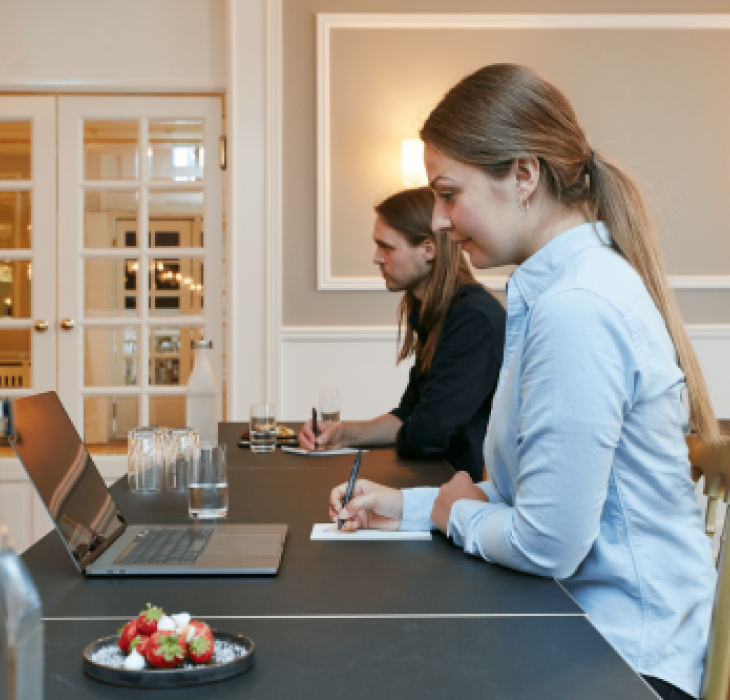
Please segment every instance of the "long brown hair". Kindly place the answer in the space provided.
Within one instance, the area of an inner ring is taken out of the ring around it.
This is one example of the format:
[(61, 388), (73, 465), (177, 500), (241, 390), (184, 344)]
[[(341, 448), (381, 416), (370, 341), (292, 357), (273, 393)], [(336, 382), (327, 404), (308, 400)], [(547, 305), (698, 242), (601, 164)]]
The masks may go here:
[(510, 64), (493, 64), (480, 69), (453, 87), (431, 113), (421, 131), (421, 138), (437, 150), (456, 160), (479, 168), (495, 179), (506, 178), (516, 158), (534, 156), (539, 160), (541, 180), (548, 193), (557, 201), (584, 212), (590, 222), (603, 221), (610, 232), (614, 247), (638, 272), (663, 318), (676, 350), (688, 387), (691, 424), (705, 442), (718, 444), (723, 439), (695, 353), (685, 330), (677, 304), (666, 280), (654, 229), (637, 186), (619, 167), (604, 155), (591, 149), (568, 100), (557, 88), (529, 68)]
[(411, 247), (415, 247), (430, 239), (434, 242), (436, 251), (426, 283), (419, 316), (420, 327), (428, 333), (427, 341), (422, 345), (408, 319), (418, 301), (410, 290), (405, 291), (398, 308), (398, 341), (400, 345), (398, 363), (415, 352), (423, 371), (429, 371), (445, 318), (461, 285), (477, 283), (459, 247), (445, 233), (432, 231), (431, 225), (435, 199), (434, 193), (426, 186), (401, 191), (389, 197), (374, 208), (377, 213), (389, 227), (399, 232)]

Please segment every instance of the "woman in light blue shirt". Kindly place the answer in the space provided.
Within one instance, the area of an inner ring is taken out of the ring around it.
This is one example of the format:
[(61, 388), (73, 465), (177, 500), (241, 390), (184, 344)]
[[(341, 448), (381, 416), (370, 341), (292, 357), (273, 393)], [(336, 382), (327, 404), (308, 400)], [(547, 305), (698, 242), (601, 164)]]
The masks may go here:
[[(508, 316), (505, 353), (485, 445), (485, 462), (491, 480), (476, 485), (462, 472), (442, 487), (397, 491), (360, 479), (352, 502), (341, 512), (344, 485), (332, 490), (330, 516), (347, 518), (346, 528), (441, 528), (469, 553), (517, 570), (560, 579), (599, 630), (664, 699), (698, 697), (715, 583), (715, 571), (694, 494), (684, 436), (690, 425), (709, 443), (722, 440), (699, 367), (660, 263), (657, 245), (638, 190), (621, 170), (590, 147), (570, 105), (560, 91), (526, 67), (492, 64), (461, 80), (431, 113), (422, 130), (429, 180), (438, 198), (432, 226), (458, 240), (476, 268), (517, 264), (507, 288)], [(691, 415), (684, 410), (680, 395), (686, 387)]]

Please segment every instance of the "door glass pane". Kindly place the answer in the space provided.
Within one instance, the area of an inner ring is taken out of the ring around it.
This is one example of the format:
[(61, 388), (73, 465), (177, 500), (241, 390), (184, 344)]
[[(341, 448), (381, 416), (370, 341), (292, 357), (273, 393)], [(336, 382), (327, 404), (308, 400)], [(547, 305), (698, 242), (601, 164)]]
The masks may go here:
[(203, 301), (204, 284), (203, 273), (204, 258), (183, 258), (179, 259), (155, 259), (150, 265), (151, 272), (150, 277), (150, 314), (154, 316), (173, 316), (200, 315), (204, 306)]
[(0, 126), (0, 180), (14, 180), (31, 179), (31, 123), (27, 121), (1, 121)]
[(0, 334), (0, 388), (19, 388), (30, 387), (31, 383), (31, 329), (1, 329)]
[(118, 447), (121, 453), (127, 453), (127, 435), (128, 431), (139, 426), (139, 400), (136, 396), (130, 397), (102, 396), (104, 397), (84, 397), (84, 442), (88, 445), (108, 445)]
[(150, 424), (169, 428), (186, 427), (186, 396), (150, 396), (149, 401), (149, 414)]
[(27, 260), (19, 260), (9, 261), (0, 261), (0, 318), (31, 318), (31, 281), (32, 269), (31, 262)]
[(203, 120), (168, 120), (164, 121), (149, 121), (149, 144), (148, 155), (151, 178), (158, 180), (171, 180), (181, 182), (203, 180), (205, 160), (203, 129)]
[(85, 260), (84, 299), (84, 313), (86, 317), (106, 317), (137, 316), (137, 278), (139, 263), (137, 258), (121, 259), (95, 258)]
[(194, 354), (191, 348), (191, 341), (203, 340), (202, 328), (190, 327), (155, 327), (150, 329), (150, 384), (156, 386), (171, 386), (186, 385), (193, 366)]
[(113, 180), (134, 179), (138, 178), (138, 121), (85, 121), (84, 126), (84, 176), (86, 180)]
[(31, 191), (6, 191), (0, 193), (0, 248), (15, 249), (27, 249), (31, 247)]
[(86, 191), (84, 195), (84, 245), (88, 248), (137, 247), (137, 221), (138, 193), (134, 191), (110, 190), (97, 190), (95, 191)]
[(166, 191), (152, 190), (149, 197), (150, 239), (149, 243), (150, 247), (203, 247), (204, 243), (203, 224), (204, 203), (202, 191)]
[(84, 328), (84, 385), (92, 387), (115, 386), (137, 386), (137, 330), (134, 326), (123, 328)]

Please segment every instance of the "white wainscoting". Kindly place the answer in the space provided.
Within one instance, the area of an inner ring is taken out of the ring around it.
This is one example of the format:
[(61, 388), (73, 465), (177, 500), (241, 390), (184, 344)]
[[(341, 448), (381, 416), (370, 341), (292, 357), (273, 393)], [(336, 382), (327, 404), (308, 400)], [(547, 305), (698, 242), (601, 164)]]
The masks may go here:
[[(389, 326), (367, 327), (283, 327), (282, 332), (280, 415), (283, 420), (301, 420), (310, 414), (312, 406), (316, 405), (320, 389), (324, 387), (336, 387), (340, 389), (343, 419), (364, 419), (388, 411), (396, 405), (407, 382), (407, 376), (411, 363), (406, 361), (396, 368), (396, 328)], [(720, 419), (730, 419), (730, 325), (688, 325), (688, 331), (695, 347), (708, 384), (715, 411)]]
[[(7, 525), (16, 552), (22, 552), (53, 529), (53, 525), (44, 506), (35, 492), (18, 460), (14, 458), (0, 458), (0, 525)], [(94, 461), (108, 486), (112, 484), (120, 477), (126, 474), (127, 468), (126, 456), (95, 456)]]

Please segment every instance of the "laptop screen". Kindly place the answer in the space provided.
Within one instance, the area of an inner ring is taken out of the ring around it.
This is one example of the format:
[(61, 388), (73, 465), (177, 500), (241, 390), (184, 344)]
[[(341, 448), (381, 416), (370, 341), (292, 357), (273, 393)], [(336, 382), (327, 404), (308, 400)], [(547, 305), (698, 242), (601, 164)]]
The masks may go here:
[(101, 476), (86, 450), (60, 400), (53, 391), (15, 400), (14, 405), (13, 446), (69, 550), (81, 569), (93, 556), (93, 552), (114, 539), (124, 522)]

